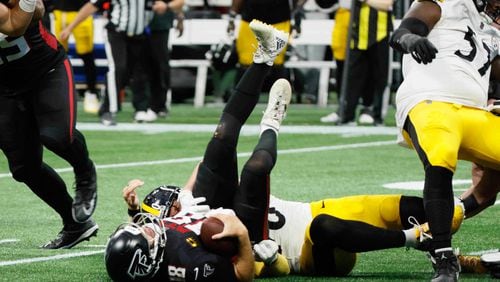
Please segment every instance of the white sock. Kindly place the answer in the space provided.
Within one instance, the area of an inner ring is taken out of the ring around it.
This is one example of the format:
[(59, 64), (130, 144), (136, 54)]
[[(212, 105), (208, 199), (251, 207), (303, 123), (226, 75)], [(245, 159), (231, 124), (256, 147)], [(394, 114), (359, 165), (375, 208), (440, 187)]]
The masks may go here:
[(402, 230), (405, 236), (405, 246), (408, 247), (413, 247), (413, 248), (417, 246), (417, 242), (416, 233), (414, 229), (413, 228), (411, 229)]
[(447, 251), (452, 251), (454, 250), (450, 247), (446, 247), (448, 248), (444, 248), (436, 249), (435, 252), (436, 254), (439, 253)]

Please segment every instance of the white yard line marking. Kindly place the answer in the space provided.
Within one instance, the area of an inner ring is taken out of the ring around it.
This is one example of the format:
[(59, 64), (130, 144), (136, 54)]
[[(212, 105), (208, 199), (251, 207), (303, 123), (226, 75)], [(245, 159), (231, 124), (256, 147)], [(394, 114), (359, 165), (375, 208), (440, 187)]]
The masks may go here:
[[(78, 130), (99, 131), (142, 132), (150, 134), (169, 132), (213, 132), (216, 128), (216, 124), (162, 124), (160, 123), (154, 124), (141, 123), (143, 124), (133, 123), (119, 123), (115, 126), (105, 126), (99, 123), (77, 123)], [(329, 125), (323, 126), (319, 125), (315, 126), (309, 125), (287, 125), (280, 128), (280, 133), (300, 133), (323, 134), (339, 134), (343, 136), (355, 136), (378, 135), (392, 135), (396, 136), (398, 131), (397, 127), (388, 127), (382, 126), (378, 127), (372, 126), (335, 126)], [(240, 135), (256, 135), (260, 133), (260, 125), (243, 125)]]
[(491, 249), (487, 250), (483, 250), (479, 251), (471, 252), (466, 253), (466, 255), (471, 255), (480, 256), (484, 254), (486, 254), (500, 252), (500, 249)]
[(93, 251), (88, 251), (73, 253), (64, 254), (45, 257), (39, 257), (23, 259), (18, 260), (6, 261), (0, 261), (0, 267), (5, 266), (23, 264), (38, 262), (48, 261), (78, 257), (89, 256), (97, 254), (104, 253), (104, 248), (103, 250)]
[[(396, 140), (392, 141), (381, 141), (361, 143), (349, 144), (344, 144), (328, 146), (301, 148), (294, 149), (278, 150), (278, 155), (282, 154), (286, 154), (307, 153), (311, 152), (332, 151), (346, 149), (352, 149), (368, 147), (391, 145), (396, 144)], [(96, 165), (96, 168), (100, 170), (105, 169), (113, 168), (117, 168), (132, 167), (169, 164), (180, 163), (184, 163), (195, 162), (199, 161), (203, 158), (201, 157), (181, 158), (164, 160), (152, 161), (135, 162), (114, 164)], [(73, 168), (67, 168), (55, 169), (59, 173), (68, 172), (72, 172)], [(251, 156), (251, 152), (245, 152), (243, 153), (239, 153), (238, 156), (239, 157)], [(10, 173), (4, 173), (0, 174), (0, 178), (10, 177)]]
[[(383, 187), (388, 189), (405, 190), (417, 190), (422, 191), (424, 186), (424, 182), (423, 180), (421, 181), (411, 181), (399, 182), (389, 183), (383, 184)], [(454, 188), (455, 191), (466, 191), (472, 182), (471, 179), (454, 179), (453, 182), (453, 186), (456, 187), (463, 187), (461, 188)]]
[(80, 247), (89, 248), (105, 248), (106, 246), (107, 245), (102, 245), (88, 244), (89, 245), (84, 245)]
[(12, 243), (17, 242), (20, 240), (18, 239), (2, 239), (1, 241), (0, 239), (0, 244), (8, 243)]

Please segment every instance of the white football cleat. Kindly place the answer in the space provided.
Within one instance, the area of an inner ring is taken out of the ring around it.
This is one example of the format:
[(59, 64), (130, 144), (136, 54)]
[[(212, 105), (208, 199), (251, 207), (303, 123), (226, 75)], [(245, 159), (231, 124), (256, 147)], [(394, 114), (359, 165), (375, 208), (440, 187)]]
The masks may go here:
[(281, 31), (277, 29), (270, 25), (264, 23), (255, 19), (250, 22), (249, 26), (252, 31), (256, 37), (258, 42), (258, 46), (253, 59), (254, 63), (265, 63), (270, 66), (272, 66), (275, 59), (286, 46), (288, 41), (289, 35), (287, 32)]
[(261, 126), (261, 132), (267, 128), (271, 128), (278, 132), (282, 122), (286, 116), (287, 109), (290, 103), (292, 93), (290, 83), (285, 79), (279, 79), (274, 82), (271, 88), (269, 94), (269, 98), (267, 107), (263, 114), (263, 117), (260, 124)]
[(320, 121), (324, 123), (337, 123), (339, 120), (340, 119), (337, 113), (336, 112), (332, 112), (332, 113), (327, 115), (320, 118)]
[(134, 118), (135, 122), (139, 123), (148, 122), (152, 122), (156, 120), (157, 118), (157, 114), (153, 111), (150, 109), (146, 110), (148, 111), (137, 111), (135, 114)]
[(89, 91), (85, 91), (84, 96), (83, 106), (84, 112), (88, 113), (97, 114), (100, 106), (97, 95), (96, 93), (93, 93)]
[(375, 121), (373, 117), (369, 114), (365, 113), (363, 113), (359, 116), (358, 123), (362, 125), (373, 125)]

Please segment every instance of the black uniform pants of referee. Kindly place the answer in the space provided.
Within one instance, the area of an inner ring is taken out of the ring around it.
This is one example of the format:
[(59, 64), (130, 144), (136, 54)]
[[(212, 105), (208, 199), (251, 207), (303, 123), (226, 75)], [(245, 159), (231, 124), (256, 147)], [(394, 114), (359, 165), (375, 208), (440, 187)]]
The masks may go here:
[(385, 39), (372, 45), (366, 50), (353, 49), (349, 50), (348, 69), (348, 79), (346, 85), (346, 95), (343, 107), (343, 112), (342, 123), (355, 121), (356, 109), (361, 97), (363, 106), (368, 107), (373, 106), (373, 117), (377, 120), (382, 120), (382, 99), (385, 88), (387, 85), (389, 66), (389, 51), (388, 38)]
[(103, 103), (99, 112), (100, 116), (105, 112), (115, 113), (121, 109), (121, 103), (119, 94), (128, 84), (130, 77), (133, 77), (130, 84), (133, 95), (132, 102), (135, 111), (146, 111), (149, 105), (146, 88), (149, 77), (148, 69), (145, 65), (148, 59), (147, 52), (147, 39), (146, 35), (134, 36), (130, 37), (123, 33), (117, 32), (111, 29), (107, 29), (106, 34), (105, 50), (108, 61), (107, 86)]
[(162, 112), (167, 112), (166, 103), (167, 105), (167, 93), (170, 88), (170, 64), (169, 66), (170, 53), (168, 48), (169, 30), (152, 30), (149, 36), (150, 60), (151, 77), (150, 86), (150, 108), (157, 113)]

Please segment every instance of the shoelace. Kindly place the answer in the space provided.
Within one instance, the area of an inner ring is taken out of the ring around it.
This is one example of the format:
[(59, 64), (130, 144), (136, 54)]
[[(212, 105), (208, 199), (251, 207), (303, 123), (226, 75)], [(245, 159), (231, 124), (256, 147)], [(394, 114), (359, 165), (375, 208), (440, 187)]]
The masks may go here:
[(267, 48), (259, 42), (257, 47), (253, 44), (252, 43), (252, 47), (256, 49), (256, 53), (257, 52), (259, 56), (262, 56), (264, 52), (272, 55), (274, 55), (275, 51), (271, 51), (273, 50)]
[(414, 216), (410, 216), (408, 219), (408, 222), (414, 227), (412, 228), (417, 228), (417, 231), (418, 229), (420, 234), (419, 238), (419, 241), (422, 242), (427, 239), (432, 239), (432, 235), (426, 233), (423, 227), (422, 226)]

